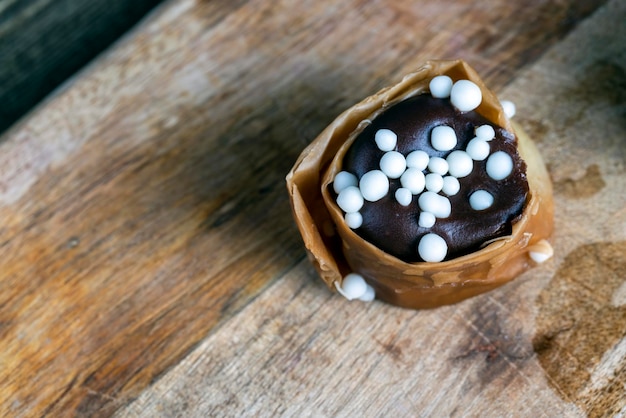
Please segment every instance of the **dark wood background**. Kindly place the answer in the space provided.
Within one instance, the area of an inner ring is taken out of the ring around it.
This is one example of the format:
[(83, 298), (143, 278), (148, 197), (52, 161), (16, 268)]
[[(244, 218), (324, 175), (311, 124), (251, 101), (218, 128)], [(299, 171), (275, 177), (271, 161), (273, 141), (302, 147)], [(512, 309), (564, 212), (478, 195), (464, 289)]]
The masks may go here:
[(161, 2), (160, 0), (0, 0), (0, 104), (0, 134), (66, 80), (78, 71), (130, 29), (148, 12)]

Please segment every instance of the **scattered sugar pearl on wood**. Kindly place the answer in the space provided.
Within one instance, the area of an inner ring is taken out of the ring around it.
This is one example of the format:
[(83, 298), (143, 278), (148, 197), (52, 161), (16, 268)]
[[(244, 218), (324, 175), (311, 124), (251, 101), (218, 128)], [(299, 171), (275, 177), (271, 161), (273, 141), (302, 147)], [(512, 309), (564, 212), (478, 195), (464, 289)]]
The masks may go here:
[(363, 222), (363, 218), (360, 212), (352, 212), (350, 213), (346, 213), (344, 217), (344, 219), (347, 225), (352, 229), (356, 229), (360, 228)]
[(514, 103), (510, 101), (506, 100), (502, 100), (504, 101), (501, 101), (501, 105), (505, 114), (508, 118), (512, 118), (516, 113), (516, 107)]
[(356, 273), (350, 273), (344, 277), (341, 287), (336, 286), (338, 291), (345, 297), (349, 300), (357, 299), (361, 297), (366, 294), (367, 290), (367, 284), (362, 276)]
[(372, 202), (378, 201), (388, 193), (389, 187), (389, 179), (381, 170), (373, 170), (364, 174), (359, 181), (359, 187), (362, 195), (365, 200)]
[(445, 175), (449, 170), (449, 166), (448, 162), (444, 159), (440, 157), (430, 157), (427, 168), (433, 173), (436, 173), (441, 175)]
[(472, 159), (477, 161), (481, 161), (487, 158), (490, 152), (490, 147), (488, 142), (482, 139), (476, 137), (469, 141), (465, 150)]
[(513, 169), (513, 163), (512, 159), (506, 152), (502, 151), (498, 151), (489, 156), (486, 165), (486, 171), (489, 176), (490, 177), (495, 180), (501, 180), (506, 178), (512, 173)]
[(452, 152), (447, 156), (446, 160), (449, 166), (448, 170), (451, 175), (455, 177), (460, 178), (465, 177), (471, 173), (473, 169), (473, 161), (471, 157), (465, 151), (457, 150)]
[(432, 96), (436, 98), (449, 98), (453, 84), (453, 80), (449, 77), (444, 75), (434, 77), (429, 84), (429, 89)]
[(413, 151), (407, 155), (406, 160), (407, 167), (419, 169), (420, 171), (425, 170), (427, 166), (430, 158), (426, 152), (422, 150)]
[(446, 241), (438, 235), (433, 233), (430, 233), (423, 236), (420, 240), (418, 246), (418, 254), (425, 262), (439, 262), (444, 260), (447, 254), (448, 248)]
[(530, 251), (529, 254), (530, 258), (537, 263), (540, 264), (546, 261), (552, 257), (552, 254), (547, 254), (542, 252)]
[(449, 126), (444, 125), (433, 128), (431, 132), (431, 144), (433, 148), (439, 151), (448, 151), (452, 149), (456, 146), (457, 142), (457, 138), (454, 129)]
[(388, 151), (382, 156), (379, 164), (382, 172), (388, 177), (392, 179), (396, 179), (400, 177), (404, 172), (406, 168), (406, 160), (404, 156), (400, 153), (396, 151)]
[(392, 131), (388, 129), (379, 129), (375, 135), (375, 141), (379, 149), (383, 151), (389, 151), (393, 150), (396, 146), (397, 142), (397, 135)]
[(455, 195), (459, 192), (460, 188), (460, 184), (457, 178), (453, 176), (447, 176), (443, 177), (443, 183), (442, 190), (446, 195), (451, 196)]
[(479, 87), (474, 83), (468, 80), (458, 80), (452, 87), (450, 97), (451, 102), (459, 111), (464, 112), (472, 111), (478, 107), (482, 101), (482, 93)]
[(425, 184), (425, 177), (423, 173), (420, 169), (414, 168), (408, 168), (403, 174), (400, 179), (402, 187), (408, 189), (412, 194), (416, 195), (420, 193), (424, 190)]
[(430, 191), (428, 191), (421, 194), (418, 199), (418, 204), (421, 210), (423, 211), (432, 213), (435, 217), (440, 218), (446, 218), (450, 216), (451, 210), (451, 205), (449, 200), (445, 197)]
[(429, 191), (437, 193), (442, 190), (443, 186), (443, 178), (440, 174), (434, 173), (430, 173), (425, 176), (425, 188)]
[(333, 183), (333, 187), (334, 191), (338, 194), (347, 187), (352, 186), (358, 186), (358, 181), (357, 177), (353, 174), (346, 171), (340, 171), (335, 177)]
[(470, 206), (475, 210), (479, 211), (487, 209), (493, 205), (494, 199), (493, 195), (488, 192), (484, 190), (477, 190), (470, 195), (469, 200)]
[(537, 263), (542, 263), (553, 257), (554, 251), (550, 243), (547, 240), (543, 239), (535, 244), (528, 247), (529, 253), (530, 258)]
[(347, 213), (358, 212), (364, 204), (364, 200), (361, 192), (359, 188), (355, 186), (349, 186), (342, 190), (339, 194), (337, 198), (337, 204), (343, 211)]
[(494, 139), (495, 137), (495, 129), (490, 125), (485, 125), (487, 124), (479, 126), (475, 130), (475, 136), (481, 139), (486, 141), (490, 141)]
[(418, 219), (418, 225), (423, 228), (430, 228), (435, 225), (436, 219), (435, 215), (429, 212), (421, 212)]
[(403, 206), (407, 206), (411, 203), (413, 195), (409, 189), (405, 188), (401, 187), (403, 188), (398, 188), (395, 193), (395, 197), (399, 204)]

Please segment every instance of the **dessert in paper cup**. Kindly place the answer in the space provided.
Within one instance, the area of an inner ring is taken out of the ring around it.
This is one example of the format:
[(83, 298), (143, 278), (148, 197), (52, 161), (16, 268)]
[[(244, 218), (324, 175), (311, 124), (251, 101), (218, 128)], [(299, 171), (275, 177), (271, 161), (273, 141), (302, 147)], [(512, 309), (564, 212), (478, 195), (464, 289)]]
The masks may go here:
[(419, 309), (451, 304), (498, 287), (552, 256), (552, 248), (547, 240), (553, 229), (552, 185), (539, 152), (520, 126), (510, 121), (515, 107), (509, 102), (501, 102), (484, 84), (473, 69), (462, 60), (450, 61), (430, 61), (395, 85), (365, 99), (338, 116), (301, 154), (286, 179), (294, 216), (311, 260), (320, 276), (329, 287), (350, 299), (369, 301), (375, 298), (403, 307)]

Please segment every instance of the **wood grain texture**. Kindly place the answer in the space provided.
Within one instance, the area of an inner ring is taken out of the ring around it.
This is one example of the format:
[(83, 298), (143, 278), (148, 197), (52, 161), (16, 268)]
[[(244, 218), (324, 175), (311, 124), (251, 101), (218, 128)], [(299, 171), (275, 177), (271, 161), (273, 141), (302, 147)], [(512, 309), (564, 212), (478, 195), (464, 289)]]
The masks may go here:
[(122, 0), (0, 0), (0, 104), (0, 134), (58, 86), (100, 53), (134, 25), (161, 0), (136, 0), (131, 2)]
[(119, 412), (118, 417), (149, 416), (151, 411), (158, 411), (161, 416), (339, 416), (510, 416), (512, 411), (521, 416), (559, 416), (576, 414), (575, 408), (561, 401), (552, 391), (546, 390), (543, 372), (535, 360), (528, 336), (533, 326), (523, 320), (529, 314), (523, 310), (528, 305), (520, 296), (528, 286), (527, 280), (458, 305), (427, 311), (404, 310), (381, 304), (346, 303), (342, 298), (330, 295), (324, 286), (311, 279), (316, 273), (304, 262), (280, 280), (239, 315), (226, 323), (130, 406)]
[[(370, 1), (318, 2), (306, 8), (298, 2), (212, 1), (175, 0), (1, 141), (0, 161), (0, 415), (17, 416), (65, 415), (106, 416), (123, 407), (169, 368), (169, 373), (120, 414), (125, 415), (287, 414), (309, 411), (329, 415), (361, 411), (393, 411), (399, 414), (487, 412), (578, 414), (586, 401), (576, 388), (565, 390), (551, 371), (551, 350), (542, 359), (535, 354), (556, 322), (534, 301), (574, 243), (624, 239), (622, 201), (604, 193), (625, 185), (617, 171), (626, 161), (619, 148), (624, 126), (612, 119), (598, 124), (612, 128), (586, 155), (559, 136), (589, 103), (567, 106), (548, 87), (570, 88), (589, 60), (582, 55), (576, 72), (554, 72), (554, 65), (567, 62), (575, 48), (566, 41), (562, 54), (519, 74), (558, 40), (600, 4), (596, 2), (536, 2), (535, 8), (498, 1), (484, 7), (467, 0), (429, 3)], [(593, 162), (598, 178), (588, 184), (605, 184), (599, 201), (612, 217), (591, 217), (605, 226), (580, 238), (568, 219), (587, 221), (595, 203), (559, 194), (565, 217), (560, 217), (559, 245), (566, 243), (553, 264), (535, 271), (503, 289), (461, 305), (428, 312), (404, 311), (377, 303), (367, 306), (347, 303), (327, 292), (307, 266), (301, 242), (291, 219), (283, 179), (301, 149), (340, 111), (432, 57), (468, 59), (496, 90), (515, 80), (505, 93), (516, 98), (525, 124), (541, 138), (557, 182), (574, 182), (567, 193), (577, 194), (580, 179)], [(616, 0), (593, 23), (599, 34), (583, 51), (604, 57), (617, 23), (625, 12)], [(616, 61), (606, 92), (619, 90), (624, 61)], [(583, 126), (578, 141), (589, 141), (594, 132)], [(567, 170), (574, 157), (590, 164)], [(623, 364), (616, 353), (604, 367)], [(535, 317), (544, 333), (534, 339)], [(605, 106), (612, 111), (623, 111), (623, 106)], [(589, 23), (579, 37), (590, 36)]]
[(315, 274), (305, 261), (207, 339), (198, 348), (125, 409), (118, 411), (117, 417), (144, 417), (157, 410), (163, 416), (413, 416), (569, 416), (623, 416), (626, 412), (626, 176), (626, 51), (622, 41), (626, 35), (626, 6), (614, 0), (500, 92), (502, 96), (515, 100), (518, 110), (517, 120), (533, 134), (549, 163), (555, 184), (557, 210), (554, 259), (502, 288), (451, 307), (415, 313), (378, 304), (347, 303), (310, 279)]

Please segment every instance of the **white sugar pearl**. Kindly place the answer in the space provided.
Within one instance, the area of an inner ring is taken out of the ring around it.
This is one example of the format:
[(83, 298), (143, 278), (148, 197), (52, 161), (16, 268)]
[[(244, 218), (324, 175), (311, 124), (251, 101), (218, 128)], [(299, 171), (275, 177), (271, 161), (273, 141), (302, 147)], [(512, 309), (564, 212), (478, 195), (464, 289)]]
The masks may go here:
[(408, 189), (411, 193), (416, 195), (420, 193), (424, 190), (425, 184), (425, 177), (423, 173), (420, 169), (414, 168), (408, 168), (401, 177), (400, 180), (402, 187)]
[(367, 293), (367, 284), (362, 276), (356, 273), (351, 273), (344, 277), (341, 287), (342, 293), (348, 300), (358, 299)]
[(537, 263), (541, 264), (549, 259), (553, 256), (553, 251), (550, 246), (550, 248), (546, 251), (530, 251), (529, 254), (530, 258)]
[(488, 142), (484, 140), (478, 138), (474, 138), (467, 143), (466, 151), (472, 159), (477, 161), (481, 161), (488, 157), (490, 151), (490, 147)]
[(451, 102), (456, 108), (462, 112), (465, 112), (473, 110), (479, 106), (482, 100), (482, 94), (480, 88), (474, 83), (468, 80), (459, 80), (452, 86), (450, 98)]
[(436, 98), (445, 98), (449, 97), (452, 88), (453, 82), (451, 78), (442, 74), (441, 76), (437, 76), (432, 79), (429, 84), (429, 89), (432, 96)]
[(399, 203), (403, 206), (407, 206), (411, 203), (413, 195), (412, 194), (410, 190), (406, 188), (398, 188), (395, 193), (395, 197), (398, 202)]
[(439, 218), (446, 218), (450, 216), (451, 212), (451, 204), (448, 198), (445, 197), (440, 195), (436, 195), (439, 196), (440, 200), (438, 204), (439, 205), (439, 209), (434, 215)]
[(548, 260), (554, 255), (554, 251), (552, 247), (549, 242), (544, 239), (535, 244), (528, 247), (529, 253), (530, 258), (537, 263), (542, 263)]
[(447, 176), (443, 178), (443, 184), (442, 189), (443, 193), (444, 193), (449, 196), (455, 195), (459, 192), (460, 188), (460, 184), (457, 178), (452, 176)]
[(469, 202), (472, 209), (479, 211), (484, 210), (492, 206), (494, 201), (494, 197), (488, 192), (484, 190), (479, 190), (472, 193), (469, 198)]
[(501, 180), (509, 176), (513, 169), (513, 163), (512, 159), (506, 152), (502, 151), (498, 151), (489, 156), (486, 165), (486, 172), (492, 179), (497, 180)]
[(422, 237), (418, 245), (418, 253), (423, 260), (427, 262), (440, 262), (446, 257), (448, 249), (447, 244), (443, 238), (433, 233), (429, 233)]
[(431, 144), (433, 148), (439, 151), (448, 151), (452, 149), (456, 146), (457, 142), (457, 138), (454, 129), (445, 125), (434, 127), (431, 133)]
[(443, 178), (440, 174), (434, 173), (430, 173), (425, 176), (425, 188), (429, 191), (437, 193), (442, 190), (443, 186)]
[(541, 264), (542, 263), (548, 260), (553, 255), (538, 252), (534, 252), (530, 251), (529, 254), (530, 258), (537, 263)]
[(481, 125), (475, 129), (475, 136), (486, 141), (489, 141), (495, 138), (495, 132), (494, 128), (490, 125)]
[(424, 151), (420, 150), (415, 150), (417, 151), (413, 151), (407, 155), (406, 160), (407, 167), (419, 169), (420, 171), (425, 169), (427, 166), (430, 158), (428, 154)]
[(360, 212), (353, 212), (349, 213), (346, 213), (344, 217), (346, 224), (352, 229), (357, 229), (361, 226), (363, 222), (363, 218)]
[(374, 300), (375, 298), (375, 291), (373, 287), (367, 284), (366, 292), (361, 296), (358, 299), (365, 302), (370, 302)]
[(447, 173), (449, 168), (448, 163), (445, 159), (438, 157), (431, 157), (428, 164), (428, 168), (431, 172), (443, 175)]
[(340, 192), (337, 198), (337, 204), (343, 211), (347, 213), (358, 212), (364, 204), (364, 200), (359, 188), (354, 186), (348, 186)]
[(340, 171), (335, 177), (333, 183), (333, 187), (334, 191), (338, 194), (344, 189), (349, 186), (358, 186), (358, 181), (357, 177), (353, 174), (345, 171)]
[(381, 170), (373, 170), (364, 174), (361, 178), (359, 183), (359, 187), (362, 195), (365, 200), (372, 202), (378, 201), (386, 195), (389, 189), (389, 179)]
[(510, 101), (506, 100), (502, 100), (504, 101), (501, 101), (501, 105), (505, 114), (508, 118), (512, 118), (515, 115), (516, 111), (516, 107), (514, 103)]
[(404, 156), (400, 153), (396, 151), (387, 151), (382, 157), (379, 164), (382, 172), (386, 174), (388, 178), (394, 179), (398, 178), (402, 175), (406, 168), (406, 160)]
[(453, 176), (459, 178), (465, 177), (471, 173), (473, 169), (473, 161), (471, 157), (464, 151), (457, 150), (452, 152), (447, 156), (446, 160), (449, 166), (448, 172)]
[(419, 216), (418, 223), (420, 227), (425, 228), (430, 228), (434, 225), (436, 221), (436, 217), (432, 213), (426, 212), (421, 212)]
[(445, 197), (430, 191), (428, 191), (421, 194), (418, 199), (418, 203), (421, 210), (423, 211), (432, 213), (435, 217), (440, 218), (446, 218), (450, 216), (451, 210), (451, 205), (449, 200)]
[(379, 149), (383, 151), (390, 151), (394, 149), (397, 143), (397, 135), (392, 131), (388, 129), (379, 129), (375, 135), (375, 141)]

